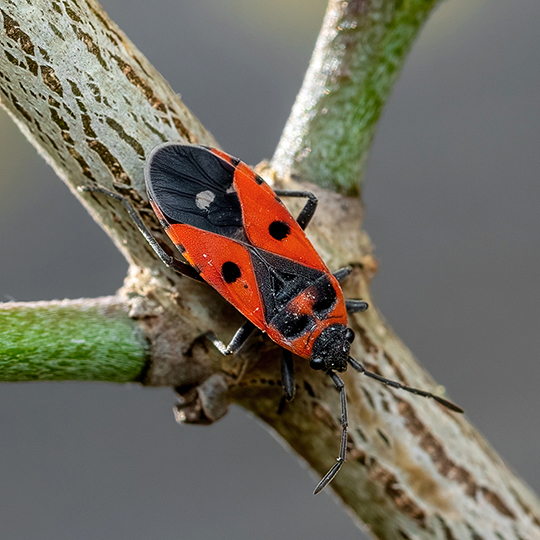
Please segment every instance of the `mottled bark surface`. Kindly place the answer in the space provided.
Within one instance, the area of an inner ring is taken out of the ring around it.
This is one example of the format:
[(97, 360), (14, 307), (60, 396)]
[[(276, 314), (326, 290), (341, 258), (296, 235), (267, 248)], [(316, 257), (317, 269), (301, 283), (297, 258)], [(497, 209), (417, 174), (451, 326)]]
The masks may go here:
[(319, 185), (353, 195), (358, 193), (364, 179), (366, 160), (379, 117), (403, 65), (404, 60), (419, 30), (436, 4), (436, 0), (389, 1), (385, 0), (330, 0), (324, 22), (307, 72), (281, 139), (273, 158), (273, 165), (281, 175), (294, 174), (307, 179), (316, 178)]
[[(281, 395), (278, 348), (258, 333), (238, 356), (223, 358), (200, 336), (211, 328), (225, 341), (242, 321), (238, 313), (207, 286), (181, 278), (161, 264), (130, 221), (122, 206), (101, 196), (76, 193), (76, 186), (98, 184), (124, 192), (141, 214), (146, 224), (165, 245), (166, 241), (147, 205), (143, 185), (143, 163), (152, 147), (165, 140), (216, 144), (166, 83), (95, 2), (29, 0), (23, 3), (6, 0), (0, 7), (0, 87), (2, 103), (36, 147), (110, 235), (132, 265), (124, 287), (114, 300), (129, 317), (135, 331), (144, 334), (140, 349), (150, 363), (140, 374), (146, 384), (179, 386), (185, 400), (177, 415), (186, 421), (211, 422), (226, 412), (229, 400), (236, 401), (259, 416), (320, 474), (324, 474), (337, 457), (340, 428), (339, 398), (329, 378), (308, 368), (305, 362), (297, 362), (297, 397), (280, 415), (276, 414)], [(387, 389), (350, 372), (344, 374), (349, 402), (350, 429), (348, 462), (331, 486), (344, 503), (379, 538), (540, 539), (540, 503), (527, 487), (510, 471), (466, 419), (448, 411), (433, 402)], [(313, 188), (321, 202), (308, 234), (332, 269), (351, 264), (356, 269), (345, 285), (346, 295), (369, 300), (369, 283), (377, 268), (368, 236), (361, 230), (362, 208), (360, 200)], [(357, 337), (352, 353), (374, 371), (413, 386), (440, 391), (371, 304), (369, 312), (350, 318)], [(263, 175), (273, 182), (273, 170), (261, 168)], [(281, 184), (293, 186), (285, 177)], [(125, 382), (134, 378), (126, 373)], [(72, 339), (80, 339), (75, 330)]]

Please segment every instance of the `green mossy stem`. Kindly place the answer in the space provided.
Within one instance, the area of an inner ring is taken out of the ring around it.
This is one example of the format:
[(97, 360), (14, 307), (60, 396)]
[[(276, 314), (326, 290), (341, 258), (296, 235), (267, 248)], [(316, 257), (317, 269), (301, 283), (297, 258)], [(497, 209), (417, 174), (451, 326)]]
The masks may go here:
[(368, 2), (364, 0), (331, 0), (325, 18), (306, 76), (273, 158), (272, 165), (281, 177), (295, 176), (346, 195), (358, 195), (361, 190), (369, 148), (373, 139), (378, 119), (396, 81), (409, 51), (421, 27), (436, 4), (436, 0), (384, 0)]
[(6, 382), (80, 380), (89, 381), (105, 381), (118, 383), (133, 382), (141, 380), (147, 361), (147, 344), (142, 334), (127, 313), (124, 304), (114, 297), (105, 297), (100, 299), (27, 303), (12, 303), (0, 304), (0, 381)]

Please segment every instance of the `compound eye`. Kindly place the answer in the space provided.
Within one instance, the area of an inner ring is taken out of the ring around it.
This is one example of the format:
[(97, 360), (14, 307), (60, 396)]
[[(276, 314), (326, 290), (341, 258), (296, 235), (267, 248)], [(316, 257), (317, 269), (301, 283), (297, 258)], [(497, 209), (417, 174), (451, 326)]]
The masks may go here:
[(345, 335), (345, 339), (350, 343), (352, 343), (353, 342), (355, 338), (355, 334), (353, 330), (349, 328), (347, 328)]
[(310, 361), (310, 367), (315, 370), (323, 370), (325, 366), (325, 361), (321, 358), (312, 358)]

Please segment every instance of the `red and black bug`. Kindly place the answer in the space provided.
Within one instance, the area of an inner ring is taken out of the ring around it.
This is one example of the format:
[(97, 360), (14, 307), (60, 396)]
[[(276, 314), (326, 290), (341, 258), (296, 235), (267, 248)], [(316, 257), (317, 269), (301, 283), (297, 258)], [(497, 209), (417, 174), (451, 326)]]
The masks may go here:
[[(335, 477), (345, 460), (347, 439), (347, 408), (344, 382), (336, 373), (345, 371), (349, 365), (357, 371), (384, 384), (435, 400), (456, 412), (463, 412), (457, 405), (436, 395), (389, 380), (367, 370), (348, 354), (355, 334), (348, 326), (348, 313), (366, 311), (368, 304), (360, 300), (345, 300), (339, 282), (349, 275), (351, 268), (344, 268), (332, 274), (303, 232), (317, 208), (317, 198), (308, 191), (274, 191), (255, 171), (239, 160), (219, 150), (202, 146), (168, 143), (155, 147), (147, 161), (145, 175), (149, 200), (160, 223), (188, 264), (169, 256), (145, 227), (137, 213), (125, 197), (99, 187), (87, 187), (82, 190), (103, 193), (122, 202), (141, 232), (165, 264), (192, 278), (204, 281), (213, 287), (248, 319), (226, 347), (212, 332), (207, 336), (224, 355), (236, 353), (257, 327), (283, 348), (281, 368), (284, 399), (291, 400), (294, 396), (293, 354), (308, 361), (313, 369), (322, 371), (329, 376), (340, 393), (342, 434), (339, 456), (336, 463), (315, 488), (315, 493), (319, 492)], [(307, 202), (297, 218), (293, 218), (278, 197), (304, 197)]]

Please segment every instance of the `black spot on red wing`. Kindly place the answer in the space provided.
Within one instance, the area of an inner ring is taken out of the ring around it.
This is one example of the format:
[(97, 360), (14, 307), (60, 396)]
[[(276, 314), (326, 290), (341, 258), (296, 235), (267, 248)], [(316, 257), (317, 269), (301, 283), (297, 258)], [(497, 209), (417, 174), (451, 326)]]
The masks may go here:
[(242, 274), (240, 267), (234, 262), (229, 261), (222, 264), (222, 276), (225, 282), (229, 284), (234, 283)]
[(264, 183), (264, 181), (259, 175), (255, 175), (255, 180), (258, 185), (260, 185)]
[(280, 221), (275, 221), (270, 224), (269, 228), (269, 232), (271, 236), (275, 239), (280, 241), (287, 237), (290, 233), (290, 226), (286, 222)]
[(318, 280), (313, 286), (315, 296), (315, 300), (312, 308), (314, 315), (319, 319), (323, 319), (334, 306), (337, 299), (337, 295), (333, 285), (329, 279), (325, 276)]

